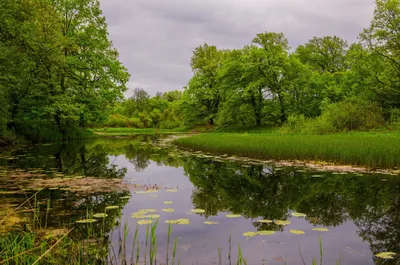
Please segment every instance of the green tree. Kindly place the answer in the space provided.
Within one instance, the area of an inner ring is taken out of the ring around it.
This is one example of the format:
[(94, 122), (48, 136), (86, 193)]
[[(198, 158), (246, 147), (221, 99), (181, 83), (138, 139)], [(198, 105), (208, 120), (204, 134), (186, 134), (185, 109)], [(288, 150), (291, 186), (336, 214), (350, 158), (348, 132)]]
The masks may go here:
[[(365, 29), (360, 36), (363, 45), (366, 49), (367, 53), (363, 62), (365, 65), (364, 70), (368, 70), (368, 74), (372, 76), (373, 85), (371, 87), (380, 102), (386, 108), (400, 108), (400, 91), (399, 87), (400, 81), (400, 34), (399, 30), (400, 16), (400, 0), (377, 0), (373, 19), (369, 28)], [(365, 69), (367, 66), (370, 69)]]
[(221, 65), (222, 51), (218, 50), (216, 46), (212, 46), (205, 44), (198, 47), (193, 51), (193, 55), (191, 59), (191, 65), (194, 75), (185, 89), (183, 99), (183, 109), (185, 112), (185, 116), (189, 122), (194, 122), (205, 121), (212, 126), (216, 117), (221, 99), (217, 81), (217, 74)]
[(285, 93), (289, 80), (287, 75), (287, 71), (289, 66), (289, 45), (287, 40), (283, 33), (265, 32), (256, 35), (252, 42), (254, 46), (258, 47), (258, 49), (252, 49), (249, 58), (252, 63), (252, 67), (255, 67), (258, 71), (258, 79), (255, 79), (256, 85), (263, 87), (266, 91), (270, 93), (269, 97), (277, 100), (279, 107), (280, 114), (279, 121), (280, 125), (286, 121), (287, 117), (285, 102)]
[(60, 30), (63, 36), (63, 44), (62, 51), (66, 64), (57, 74), (59, 78), (59, 85), (52, 94), (54, 102), (48, 109), (49, 114), (54, 115), (57, 125), (61, 128), (63, 120), (68, 123), (79, 120), (80, 125), (101, 120), (105, 112), (115, 101), (123, 96), (123, 92), (127, 89), (125, 85), (130, 77), (127, 71), (118, 59), (118, 53), (108, 38), (107, 24), (100, 8), (99, 0), (51, 0), (59, 13), (61, 24)]
[(349, 47), (348, 42), (336, 36), (326, 36), (321, 38), (315, 37), (308, 41), (306, 44), (298, 46), (296, 50), (296, 53), (301, 62), (309, 66), (312, 70), (317, 71), (322, 73), (325, 72), (333, 73), (338, 72), (342, 72), (347, 69), (346, 62), (346, 53)]

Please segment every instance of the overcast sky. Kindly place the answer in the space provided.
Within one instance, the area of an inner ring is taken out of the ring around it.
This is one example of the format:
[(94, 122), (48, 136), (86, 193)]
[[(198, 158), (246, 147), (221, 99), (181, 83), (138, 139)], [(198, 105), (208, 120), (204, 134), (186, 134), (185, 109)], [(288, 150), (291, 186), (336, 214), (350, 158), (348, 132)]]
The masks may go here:
[[(110, 37), (120, 54), (120, 58), (131, 74), (131, 79), (128, 85), (131, 90), (137, 87), (145, 88), (152, 96), (158, 91), (163, 92), (177, 89), (182, 90), (191, 76), (190, 60), (193, 48), (206, 43), (222, 48), (239, 48), (250, 43), (254, 36), (258, 33), (268, 31), (283, 32), (289, 40), (292, 47), (302, 44), (314, 36), (336, 35), (352, 42), (356, 41), (358, 35), (364, 28), (368, 26), (373, 14), (374, 0), (100, 0), (103, 12), (108, 22)], [(132, 92), (128, 92), (124, 94), (129, 97)]]

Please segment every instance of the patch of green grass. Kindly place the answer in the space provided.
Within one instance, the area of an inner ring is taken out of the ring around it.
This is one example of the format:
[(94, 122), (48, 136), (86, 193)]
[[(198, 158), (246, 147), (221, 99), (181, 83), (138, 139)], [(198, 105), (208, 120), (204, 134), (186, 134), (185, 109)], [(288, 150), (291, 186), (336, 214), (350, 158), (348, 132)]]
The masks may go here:
[(343, 164), (361, 166), (366, 166), (370, 168), (392, 168), (400, 166), (400, 138), (398, 133), (363, 133), (359, 133), (326, 135), (290, 135), (268, 134), (204, 134), (177, 139), (175, 143), (180, 146), (208, 152), (268, 159), (283, 160), (305, 160), (333, 162), (339, 164)]
[(184, 133), (189, 131), (190, 129), (186, 127), (182, 127), (182, 128), (169, 129), (147, 128), (143, 129), (133, 128), (100, 128), (90, 129), (90, 131), (96, 134), (107, 136), (125, 136), (143, 134), (169, 134)]

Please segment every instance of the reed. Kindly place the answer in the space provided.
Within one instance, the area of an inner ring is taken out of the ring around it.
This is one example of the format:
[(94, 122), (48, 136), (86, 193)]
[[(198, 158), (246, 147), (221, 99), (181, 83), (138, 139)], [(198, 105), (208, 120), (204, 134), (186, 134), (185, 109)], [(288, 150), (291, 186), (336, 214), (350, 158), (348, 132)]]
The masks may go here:
[(190, 137), (179, 138), (174, 142), (179, 146), (201, 151), (266, 159), (281, 160), (289, 160), (322, 161), (373, 168), (394, 168), (400, 166), (400, 136), (389, 134), (353, 134), (323, 135), (290, 135), (258, 134), (203, 134)]

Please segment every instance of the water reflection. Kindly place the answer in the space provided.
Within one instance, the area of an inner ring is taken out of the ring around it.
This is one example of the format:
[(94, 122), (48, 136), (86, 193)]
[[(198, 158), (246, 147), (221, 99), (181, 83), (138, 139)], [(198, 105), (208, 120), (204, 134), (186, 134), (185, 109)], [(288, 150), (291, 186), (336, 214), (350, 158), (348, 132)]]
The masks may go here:
[[(128, 168), (119, 164), (117, 157), (123, 157), (129, 161), (129, 167), (138, 173), (151, 170), (151, 165), (183, 168), (184, 173), (193, 185), (190, 192), (193, 208), (205, 209), (205, 213), (200, 215), (206, 218), (217, 216), (224, 212), (231, 212), (252, 220), (252, 224), (256, 231), (265, 230), (284, 231), (289, 228), (271, 223), (258, 223), (256, 219), (281, 220), (290, 220), (292, 210), (306, 214), (305, 220), (311, 225), (329, 227), (340, 227), (348, 222), (356, 224), (357, 234), (369, 244), (371, 252), (375, 254), (384, 251), (400, 252), (400, 179), (394, 176), (343, 174), (307, 171), (297, 168), (289, 168), (272, 166), (248, 165), (232, 162), (220, 162), (208, 157), (190, 156), (180, 153), (175, 149), (163, 148), (157, 145), (157, 137), (141, 136), (134, 139), (99, 139), (92, 141), (56, 144), (47, 146), (38, 146), (31, 149), (10, 154), (15, 159), (0, 159), (0, 164), (9, 168), (43, 168), (49, 175), (62, 172), (65, 176), (72, 175), (92, 176), (109, 179), (123, 179), (127, 177)], [(48, 226), (70, 225), (79, 219), (85, 218), (88, 212), (99, 213), (104, 212), (106, 206), (119, 205), (122, 209), (129, 199), (123, 199), (129, 192), (111, 191), (85, 195), (77, 194), (72, 191), (47, 190), (39, 195), (39, 201), (52, 200), (52, 211), (61, 213), (62, 218), (50, 219)], [(105, 234), (105, 242), (109, 241), (109, 233), (122, 225), (118, 210), (112, 218), (106, 218), (104, 230), (94, 228), (95, 237), (100, 238)], [(88, 231), (83, 225), (74, 231), (74, 237), (81, 240), (89, 238)], [(394, 260), (373, 260), (378, 264), (399, 264), (400, 260), (397, 255)], [(106, 259), (107, 251), (101, 258)]]

